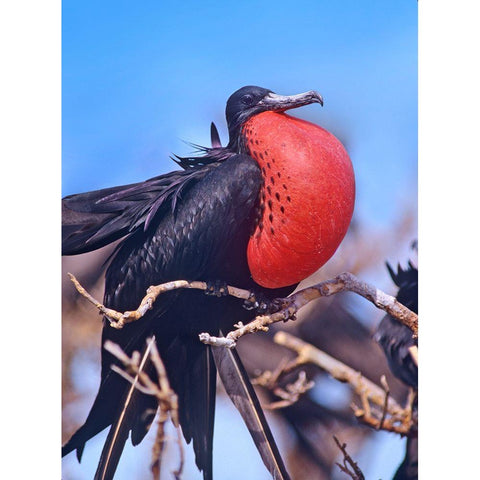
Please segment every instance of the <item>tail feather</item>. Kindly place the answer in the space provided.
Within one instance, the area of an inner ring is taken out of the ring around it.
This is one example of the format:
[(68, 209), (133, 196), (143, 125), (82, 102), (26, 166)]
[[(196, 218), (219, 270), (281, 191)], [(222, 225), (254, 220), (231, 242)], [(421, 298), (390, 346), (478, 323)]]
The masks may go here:
[(77, 451), (77, 458), (80, 463), (85, 444), (90, 439), (112, 424), (115, 419), (115, 406), (110, 399), (117, 398), (121, 395), (121, 391), (122, 383), (108, 381), (100, 387), (100, 388), (94, 403), (85, 422), (72, 436), (69, 440), (62, 448), (62, 457), (75, 450)]
[(211, 352), (211, 348), (199, 342), (196, 337), (176, 337), (174, 342), (170, 343), (166, 352), (159, 351), (166, 365), (171, 385), (178, 396), (179, 402), (179, 418), (183, 433), (187, 443), (193, 441), (196, 463), (198, 467), (203, 473), (204, 480), (212, 480), (212, 457), (216, 385), (216, 369)]
[(282, 459), (258, 399), (238, 354), (235, 349), (219, 348), (212, 348), (213, 356), (221, 379), (227, 393), (242, 417), (255, 443), (263, 462), (275, 480), (289, 480), (289, 476)]

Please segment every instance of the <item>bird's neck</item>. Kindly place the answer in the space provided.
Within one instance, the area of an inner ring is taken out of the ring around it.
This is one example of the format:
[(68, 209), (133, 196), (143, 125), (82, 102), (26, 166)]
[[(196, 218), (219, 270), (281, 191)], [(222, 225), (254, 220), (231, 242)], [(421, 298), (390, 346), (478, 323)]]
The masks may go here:
[(239, 130), (239, 131), (234, 133), (230, 133), (230, 139), (228, 144), (225, 148), (233, 154), (249, 154), (247, 146), (247, 140), (245, 137), (244, 132)]

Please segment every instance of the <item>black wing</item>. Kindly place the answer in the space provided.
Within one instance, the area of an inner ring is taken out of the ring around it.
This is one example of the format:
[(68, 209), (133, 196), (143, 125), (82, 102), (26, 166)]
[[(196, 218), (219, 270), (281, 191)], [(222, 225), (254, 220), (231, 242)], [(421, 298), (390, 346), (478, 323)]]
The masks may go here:
[(173, 172), (138, 183), (104, 189), (67, 196), (62, 201), (62, 255), (74, 255), (91, 251), (100, 248), (121, 238), (135, 231), (140, 228), (147, 229), (153, 219), (157, 215), (165, 215), (174, 209), (183, 192), (193, 184), (197, 182), (217, 164), (212, 164), (199, 168), (191, 168), (187, 170)]

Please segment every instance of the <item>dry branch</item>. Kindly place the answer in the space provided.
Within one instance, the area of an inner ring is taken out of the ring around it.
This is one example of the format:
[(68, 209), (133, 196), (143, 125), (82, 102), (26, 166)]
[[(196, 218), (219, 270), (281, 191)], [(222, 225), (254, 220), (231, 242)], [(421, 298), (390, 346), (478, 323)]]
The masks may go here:
[[(282, 306), (280, 310), (271, 314), (258, 316), (251, 322), (245, 325), (238, 325), (236, 329), (228, 333), (223, 341), (224, 346), (234, 347), (237, 340), (245, 334), (268, 330), (269, 325), (278, 322), (296, 318), (297, 311), (315, 299), (333, 295), (345, 291), (350, 291), (362, 296), (412, 330), (414, 336), (418, 336), (418, 316), (391, 296), (368, 284), (359, 280), (353, 275), (347, 272), (339, 275), (333, 279), (325, 281), (299, 291), (286, 298), (277, 302)], [(205, 333), (201, 338), (204, 343), (215, 345), (219, 342), (218, 338)]]
[(253, 384), (262, 386), (271, 390), (277, 397), (282, 399), (262, 406), (269, 410), (274, 410), (284, 408), (292, 405), (298, 401), (300, 397), (314, 386), (314, 381), (307, 381), (306, 373), (303, 371), (299, 372), (297, 379), (292, 383), (289, 384), (282, 388), (277, 385), (277, 381), (279, 377), (283, 372), (281, 370), (278, 374), (267, 371), (252, 381)]
[[(236, 329), (230, 332), (224, 337), (216, 337), (204, 332), (198, 336), (202, 342), (211, 345), (231, 348), (236, 345), (236, 341), (245, 334), (260, 331), (267, 331), (270, 324), (295, 318), (298, 310), (315, 299), (345, 291), (351, 291), (364, 297), (411, 329), (415, 337), (418, 331), (418, 316), (395, 299), (372, 286), (359, 280), (351, 273), (342, 273), (336, 277), (299, 291), (287, 298), (275, 300), (280, 309), (272, 314), (258, 316), (246, 325), (239, 323), (235, 325)], [(275, 338), (276, 342), (298, 352), (298, 358), (285, 369), (290, 370), (303, 363), (313, 363), (327, 371), (337, 380), (351, 384), (362, 401), (362, 408), (354, 407), (355, 415), (366, 424), (405, 435), (410, 434), (412, 430), (411, 413), (402, 408), (390, 397), (388, 389), (383, 389), (364, 377), (358, 372), (303, 341), (284, 332), (278, 332)], [(96, 300), (84, 289), (73, 275), (69, 274), (70, 278), (81, 295), (88, 299), (107, 317), (114, 328), (122, 328), (125, 324), (142, 318), (162, 293), (178, 289), (198, 289), (206, 291), (212, 289), (206, 282), (196, 281), (191, 282), (180, 280), (149, 287), (137, 310), (121, 313), (106, 307)], [(282, 401), (276, 408), (293, 403), (307, 390), (308, 384), (299, 379), (299, 383), (291, 390), (277, 391)], [(228, 285), (224, 293), (251, 302), (254, 293)], [(370, 407), (370, 402), (382, 408), (379, 420), (373, 413)]]
[[(384, 376), (381, 380), (382, 388), (366, 378), (362, 374), (322, 351), (298, 338), (285, 332), (278, 332), (274, 337), (275, 342), (296, 352), (297, 357), (282, 367), (281, 372), (275, 372), (275, 379), (279, 378), (281, 374), (287, 373), (302, 365), (313, 364), (330, 374), (334, 378), (342, 382), (348, 383), (359, 396), (362, 404), (361, 408), (353, 404), (352, 406), (355, 416), (364, 423), (374, 428), (389, 431), (403, 435), (416, 435), (416, 423), (412, 418), (413, 393), (408, 400), (406, 408), (402, 408), (390, 395), (389, 389)], [(377, 407), (375, 412), (372, 408), (371, 404)]]
[(343, 460), (343, 465), (337, 462), (337, 466), (339, 467), (341, 471), (347, 474), (354, 480), (365, 480), (365, 477), (363, 473), (347, 452), (346, 449), (346, 443), (341, 444), (337, 437), (333, 436), (334, 440), (338, 447), (341, 451), (344, 457)]
[(159, 412), (158, 416), (156, 436), (152, 452), (152, 458), (151, 469), (154, 479), (160, 480), (161, 461), (164, 449), (166, 439), (165, 432), (165, 425), (169, 417), (176, 429), (180, 460), (179, 466), (173, 473), (176, 479), (180, 478), (183, 470), (184, 460), (184, 455), (182, 439), (178, 415), (178, 400), (177, 396), (170, 386), (164, 366), (153, 338), (146, 341), (150, 346), (150, 357), (158, 376), (158, 382), (154, 382), (146, 373), (139, 368), (139, 360), (140, 356), (139, 352), (133, 352), (132, 357), (128, 357), (118, 345), (110, 341), (105, 342), (105, 348), (122, 362), (125, 367), (125, 371), (113, 364), (112, 369), (130, 382), (140, 391), (145, 394), (155, 396), (158, 402)]
[(380, 381), (385, 392), (385, 397), (384, 404), (381, 417), (377, 427), (378, 430), (382, 429), (388, 412), (388, 400), (390, 395), (390, 391), (385, 375), (382, 375)]
[[(236, 329), (228, 333), (225, 338), (212, 336), (206, 332), (199, 335), (202, 342), (210, 345), (231, 347), (235, 346), (237, 340), (245, 334), (260, 331), (267, 331), (270, 324), (295, 318), (298, 310), (313, 300), (322, 297), (330, 296), (345, 291), (350, 291), (362, 296), (412, 330), (415, 337), (418, 333), (418, 316), (399, 302), (393, 297), (358, 279), (350, 273), (345, 272), (330, 280), (325, 281), (299, 291), (284, 299), (279, 299), (276, 303), (280, 306), (277, 312), (266, 315), (257, 316), (254, 320), (245, 325), (237, 323)], [(127, 323), (140, 319), (151, 308), (160, 294), (177, 289), (199, 289), (205, 291), (209, 289), (207, 282), (195, 281), (191, 282), (180, 280), (149, 287), (137, 310), (124, 312), (123, 313), (107, 308), (95, 299), (82, 287), (74, 276), (69, 273), (70, 278), (79, 292), (93, 304), (108, 318), (112, 327), (121, 329)], [(250, 300), (254, 294), (250, 291), (228, 286), (226, 294), (245, 300)]]
[[(133, 311), (120, 312), (106, 307), (87, 292), (72, 273), (67, 274), (75, 286), (78, 292), (96, 307), (109, 320), (110, 324), (113, 328), (120, 329), (126, 324), (140, 319), (152, 308), (153, 304), (160, 295), (167, 292), (179, 289), (197, 289), (206, 291), (208, 288), (208, 283), (200, 281), (194, 281), (190, 282), (183, 280), (174, 281), (155, 286), (151, 286), (147, 289), (145, 297), (141, 301), (139, 307)], [(228, 295), (234, 296), (241, 299), (247, 300), (252, 295), (250, 291), (234, 287), (228, 286)]]
[[(331, 375), (332, 377), (341, 382), (350, 384), (358, 395), (366, 394), (368, 400), (383, 408), (385, 401), (385, 393), (383, 389), (363, 376), (361, 373), (355, 370), (308, 343), (292, 335), (285, 332), (278, 332), (274, 337), (274, 342), (298, 353), (297, 357), (286, 366), (284, 368), (284, 372), (288, 372), (299, 366), (307, 364), (314, 364)], [(399, 414), (404, 410), (393, 398), (389, 398), (387, 403), (388, 411), (391, 415)]]

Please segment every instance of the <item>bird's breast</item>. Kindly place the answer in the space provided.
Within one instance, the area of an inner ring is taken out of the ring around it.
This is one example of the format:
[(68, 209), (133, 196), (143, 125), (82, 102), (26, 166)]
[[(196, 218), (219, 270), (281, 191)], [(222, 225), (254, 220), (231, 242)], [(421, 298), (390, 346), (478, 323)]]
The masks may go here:
[(253, 279), (262, 286), (269, 288), (277, 288), (297, 283), (316, 271), (333, 255), (346, 233), (353, 213), (355, 193), (354, 171), (349, 156), (338, 139), (324, 129), (311, 123), (281, 113), (265, 112), (254, 116), (245, 123), (243, 131), (246, 146), (251, 156), (258, 162), (265, 180), (261, 195), (261, 214), (255, 230), (249, 241), (247, 251), (248, 263)]

